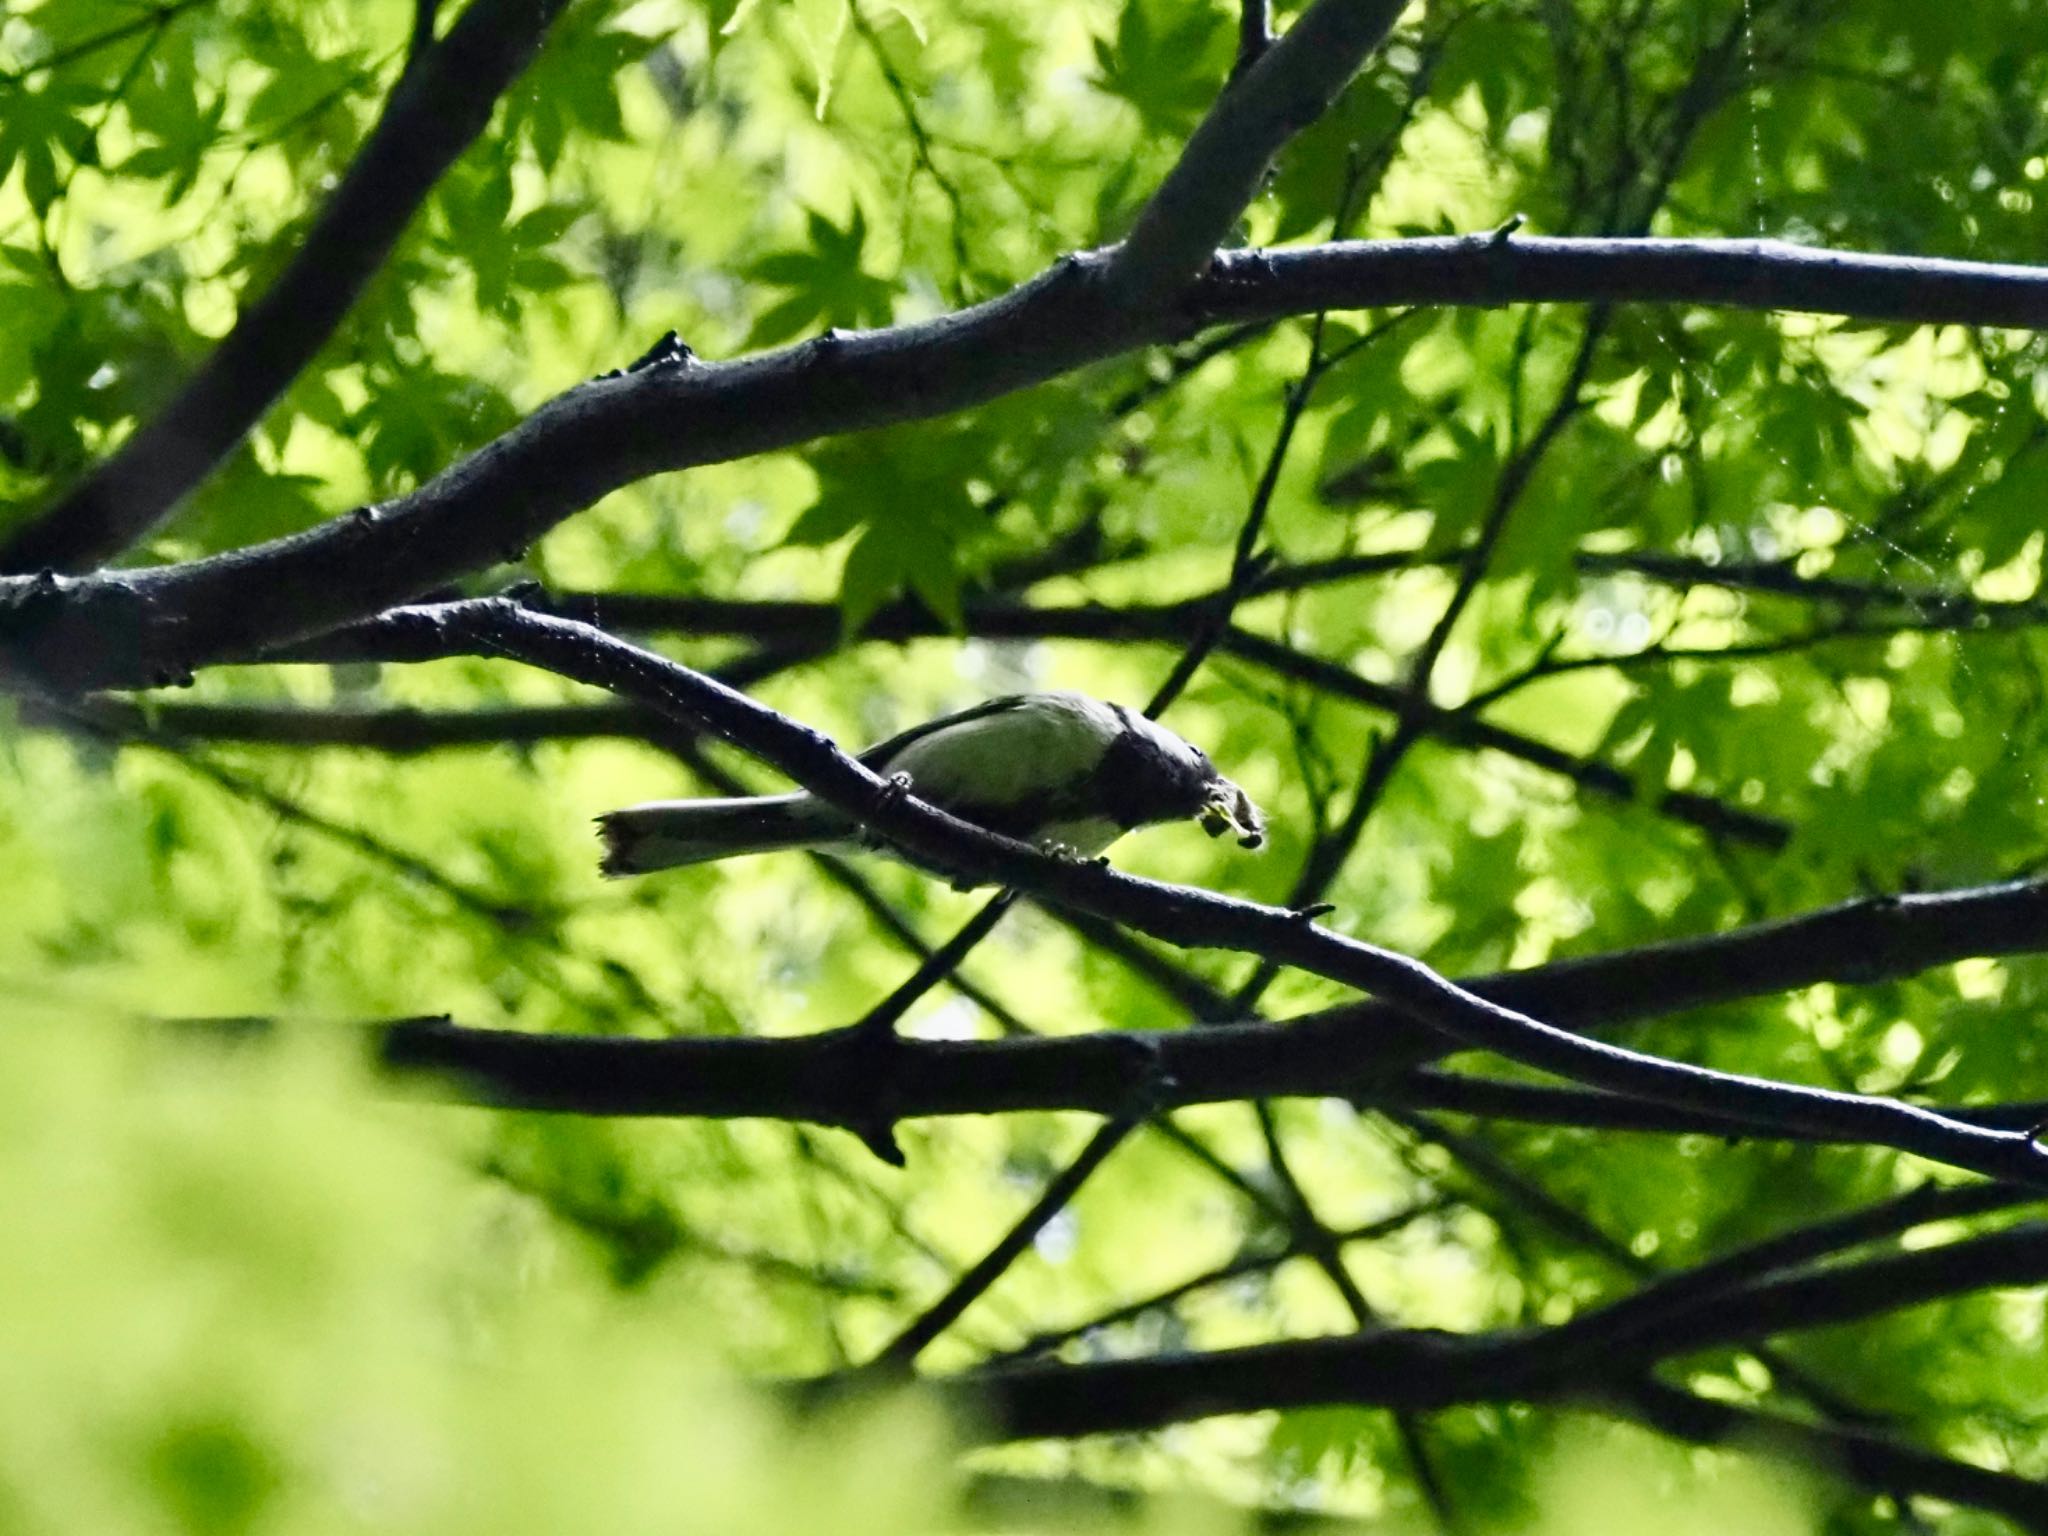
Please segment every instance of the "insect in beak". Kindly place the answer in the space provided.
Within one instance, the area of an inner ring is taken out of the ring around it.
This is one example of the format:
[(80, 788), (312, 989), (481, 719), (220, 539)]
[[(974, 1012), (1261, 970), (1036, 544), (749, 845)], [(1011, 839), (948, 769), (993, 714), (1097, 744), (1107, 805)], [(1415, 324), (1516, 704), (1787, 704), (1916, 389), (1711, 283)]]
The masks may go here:
[(1265, 839), (1263, 817), (1242, 789), (1226, 782), (1200, 811), (1200, 824), (1211, 837), (1218, 837), (1227, 832), (1235, 833), (1241, 847), (1254, 851), (1263, 846)]

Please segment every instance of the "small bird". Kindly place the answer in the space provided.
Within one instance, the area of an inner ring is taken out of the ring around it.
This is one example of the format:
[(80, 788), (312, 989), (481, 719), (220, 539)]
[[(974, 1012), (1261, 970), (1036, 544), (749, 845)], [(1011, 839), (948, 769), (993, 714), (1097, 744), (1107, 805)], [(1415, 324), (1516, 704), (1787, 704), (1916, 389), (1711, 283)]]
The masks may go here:
[[(1071, 691), (1004, 696), (916, 726), (862, 753), (859, 760), (878, 774), (899, 780), (917, 797), (986, 829), (1084, 858), (1098, 855), (1126, 831), (1144, 825), (1196, 817), (1212, 837), (1231, 831), (1247, 850), (1261, 847), (1265, 837), (1263, 816), (1243, 790), (1219, 772), (1201, 750), (1140, 714)], [(623, 876), (773, 850), (873, 844), (856, 821), (805, 791), (775, 796), (648, 802), (599, 817), (606, 875)]]

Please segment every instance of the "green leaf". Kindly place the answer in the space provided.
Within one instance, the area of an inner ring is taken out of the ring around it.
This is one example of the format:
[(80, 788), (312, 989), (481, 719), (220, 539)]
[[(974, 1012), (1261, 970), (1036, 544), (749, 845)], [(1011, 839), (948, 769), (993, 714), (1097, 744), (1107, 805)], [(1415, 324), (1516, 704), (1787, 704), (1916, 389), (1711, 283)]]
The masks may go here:
[(1228, 72), (1230, 43), (1223, 17), (1208, 4), (1180, 5), (1158, 0), (1131, 0), (1121, 7), (1114, 41), (1094, 40), (1097, 87), (1134, 107), (1148, 133), (1179, 136), (1189, 130), (1213, 101)]
[(848, 7), (854, 0), (792, 0), (790, 14), (809, 61), (816, 84), (814, 111), (820, 121), (825, 120), (843, 42), (848, 29)]

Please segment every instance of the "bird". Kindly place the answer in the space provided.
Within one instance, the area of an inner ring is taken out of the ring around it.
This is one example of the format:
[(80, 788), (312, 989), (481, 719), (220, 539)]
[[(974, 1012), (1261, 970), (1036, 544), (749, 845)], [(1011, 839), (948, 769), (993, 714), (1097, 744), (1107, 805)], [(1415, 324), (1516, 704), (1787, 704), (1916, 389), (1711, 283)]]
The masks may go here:
[[(1221, 774), (1202, 750), (1141, 714), (1073, 691), (1005, 695), (925, 722), (864, 751), (859, 761), (931, 804), (987, 829), (1066, 856), (1093, 859), (1125, 832), (1146, 825), (1196, 818), (1212, 838), (1231, 832), (1243, 848), (1257, 850), (1265, 841), (1265, 818), (1243, 789)], [(603, 874), (618, 877), (785, 849), (878, 846), (857, 821), (806, 791), (772, 796), (655, 801), (629, 806), (597, 818), (604, 847)]]

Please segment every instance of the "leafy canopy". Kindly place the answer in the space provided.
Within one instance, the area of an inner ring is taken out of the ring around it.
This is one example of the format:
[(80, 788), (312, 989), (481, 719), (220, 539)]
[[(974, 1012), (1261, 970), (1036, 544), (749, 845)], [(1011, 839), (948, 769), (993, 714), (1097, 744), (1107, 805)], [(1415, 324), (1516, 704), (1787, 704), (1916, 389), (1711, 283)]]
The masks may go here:
[[(758, 1119), (624, 1122), (395, 1106), (315, 1053), (263, 1063), (98, 1028), (142, 1015), (317, 1020), (327, 1035), (418, 1013), (550, 1033), (789, 1037), (858, 1019), (973, 909), (939, 881), (876, 859), (834, 875), (792, 855), (604, 885), (588, 818), (633, 799), (775, 784), (742, 759), (592, 713), (584, 690), (491, 661), (226, 667), (87, 724), (28, 698), (0, 744), (1, 1203), (22, 1223), (0, 1259), (0, 1501), (27, 1530), (634, 1527), (981, 1524), (949, 1501), (940, 1435), (913, 1413), (794, 1430), (699, 1362), (780, 1378), (866, 1361), (994, 1242), (1095, 1129), (1078, 1113), (908, 1122), (900, 1173), (839, 1132)], [(472, 584), (666, 596), (830, 604), (826, 641), (683, 628), (658, 644), (854, 746), (998, 691), (1061, 686), (1140, 704), (1211, 621), (1219, 592), (1254, 506), (1267, 585), (1240, 583), (1231, 620), (1269, 649), (1223, 641), (1167, 716), (1268, 808), (1274, 846), (1257, 862), (1177, 828), (1121, 844), (1119, 866), (1277, 903), (1332, 902), (1327, 923), (1461, 976), (1719, 932), (1860, 897), (2028, 876), (2048, 849), (2038, 738), (2048, 395), (2033, 334), (1663, 304), (1342, 311), (1139, 349), (972, 410), (635, 483)], [(1000, 4), (575, 0), (309, 363), (132, 564), (232, 551), (411, 491), (670, 328), (708, 358), (939, 316), (1122, 236), (1232, 72), (1238, 10), (1198, 0)], [(1980, 260), (2030, 261), (2048, 233), (2048, 10), (2031, 3), (1440, 3), (1414, 6), (1333, 107), (1288, 147), (1232, 238), (1250, 246), (1487, 230), (1750, 238)], [(1132, 1140), (924, 1359), (948, 1371), (1243, 1259), (1242, 1273), (1067, 1345), (1067, 1362), (1392, 1326), (1474, 1333), (1558, 1324), (1656, 1275), (1947, 1174), (1883, 1149), (1592, 1130), (1299, 1099), (1188, 1111)], [(417, 12), (398, 3), (41, 0), (0, 22), (0, 506), (19, 528), (165, 404), (293, 257), (401, 79)], [(1794, 1476), (1739, 1455), (1701, 1460), (1503, 1388), (1499, 1398), (1424, 1416), (1329, 1406), (980, 1454), (976, 1467), (1428, 1523), (1580, 1528), (1626, 1502), (1681, 1530), (1693, 1501), (1764, 1530), (1992, 1529), (1992, 1518), (1839, 1465)], [(1627, 1026), (1630, 1047), (1783, 1081), (1964, 1104), (2048, 1098), (2035, 1014), (2048, 973), (2026, 953), (1888, 970), (1880, 960)], [(1957, 1283), (1931, 1302), (1831, 1329), (1677, 1355), (1660, 1379), (1706, 1400), (1854, 1425), (2029, 1480), (2048, 1472), (2039, 1294)], [(1191, 995), (1246, 987), (1256, 961), (1095, 938), (1026, 908), (905, 1021), (922, 1038), (1184, 1028)], [(1124, 634), (1007, 639), (994, 610), (1153, 613)], [(1371, 707), (1355, 685), (1410, 687), (1418, 656), (1453, 724)], [(1257, 982), (1257, 1007), (1282, 1019), (1347, 997), (1287, 971)]]

